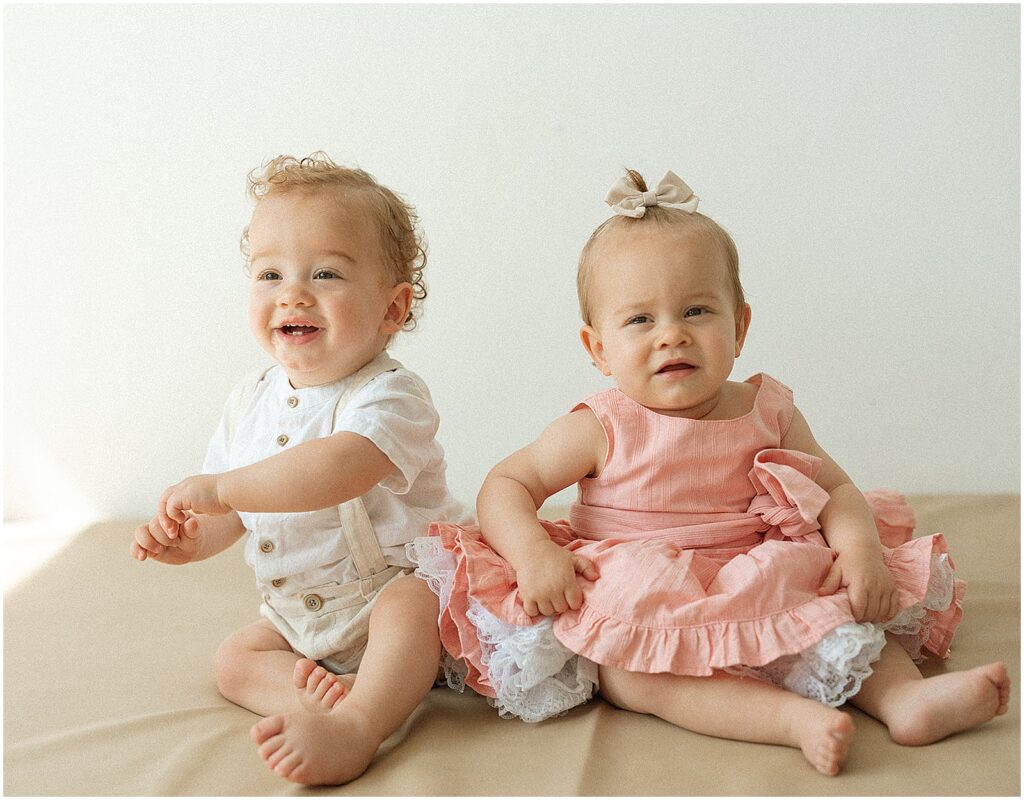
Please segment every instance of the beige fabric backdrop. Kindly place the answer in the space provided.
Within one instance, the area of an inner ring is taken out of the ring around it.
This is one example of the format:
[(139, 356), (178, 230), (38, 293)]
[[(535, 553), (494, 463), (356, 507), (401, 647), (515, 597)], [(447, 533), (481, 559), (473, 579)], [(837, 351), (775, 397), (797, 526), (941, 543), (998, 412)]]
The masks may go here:
[(656, 719), (618, 711), (599, 700), (538, 726), (499, 719), (482, 698), (438, 688), (378, 756), (365, 775), (347, 786), (309, 791), (280, 780), (264, 768), (246, 734), (256, 716), (223, 700), (215, 688), (210, 659), (224, 635), (255, 618), (257, 598), (239, 547), (205, 563), (179, 568), (133, 562), (127, 554), (132, 522), (112, 522), (89, 529), (35, 575), (4, 597), (4, 794), (29, 795), (272, 795), (276, 794), (397, 795), (1020, 795), (1019, 676), (1019, 498), (1015, 496), (912, 497), (922, 531), (945, 531), (960, 572), (969, 582), (965, 617), (948, 663), (927, 665), (928, 673), (1003, 659), (1009, 663), (1015, 691), (1010, 713), (986, 726), (923, 749), (892, 745), (881, 725), (854, 710), (858, 735), (844, 773), (831, 780), (815, 774), (796, 750), (713, 739), (683, 731)]

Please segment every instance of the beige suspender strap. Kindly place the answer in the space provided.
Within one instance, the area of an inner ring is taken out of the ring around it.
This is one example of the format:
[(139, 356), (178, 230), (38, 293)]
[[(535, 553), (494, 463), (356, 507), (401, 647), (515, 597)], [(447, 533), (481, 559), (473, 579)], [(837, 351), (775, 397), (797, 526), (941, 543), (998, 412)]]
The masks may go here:
[[(357, 497), (339, 505), (339, 515), (343, 533), (352, 558), (353, 565), (360, 578), (364, 597), (369, 597), (373, 594), (372, 575), (389, 569), (361, 498)], [(348, 388), (339, 399), (334, 414), (334, 431), (341, 415), (351, 398), (371, 380), (384, 372), (396, 370), (403, 366), (383, 352), (351, 376)]]
[(339, 505), (339, 514), (343, 534), (351, 556), (353, 566), (358, 572), (362, 595), (367, 599), (373, 595), (373, 575), (386, 571), (388, 567), (361, 498), (358, 497)]

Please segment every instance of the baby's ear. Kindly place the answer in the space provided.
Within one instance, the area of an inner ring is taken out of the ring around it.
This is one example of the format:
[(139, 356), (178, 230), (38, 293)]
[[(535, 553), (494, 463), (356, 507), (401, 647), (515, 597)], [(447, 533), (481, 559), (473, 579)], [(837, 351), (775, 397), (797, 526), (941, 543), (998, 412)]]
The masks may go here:
[(603, 355), (603, 345), (600, 334), (596, 329), (589, 325), (584, 325), (580, 331), (580, 337), (584, 346), (591, 358), (593, 364), (606, 376), (610, 376), (611, 374), (606, 361)]
[(385, 311), (385, 315), (380, 327), (381, 333), (390, 335), (400, 332), (403, 328), (408, 317), (412, 302), (412, 286), (407, 282), (403, 282), (392, 288), (390, 292), (390, 301)]
[(736, 326), (736, 338), (735, 357), (739, 357), (741, 352), (750, 323), (751, 319), (751, 308), (749, 304), (744, 303), (743, 307), (737, 311)]

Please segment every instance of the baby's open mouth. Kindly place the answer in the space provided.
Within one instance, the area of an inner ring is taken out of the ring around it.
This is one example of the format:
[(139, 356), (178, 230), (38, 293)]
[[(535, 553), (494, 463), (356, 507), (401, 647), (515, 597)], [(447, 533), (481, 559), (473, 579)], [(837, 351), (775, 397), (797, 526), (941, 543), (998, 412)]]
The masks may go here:
[(299, 336), (309, 334), (319, 330), (318, 327), (305, 325), (284, 325), (279, 329), (281, 332), (290, 336)]
[(695, 369), (694, 365), (683, 362), (675, 363), (665, 365), (658, 370), (658, 374), (673, 371), (677, 371)]

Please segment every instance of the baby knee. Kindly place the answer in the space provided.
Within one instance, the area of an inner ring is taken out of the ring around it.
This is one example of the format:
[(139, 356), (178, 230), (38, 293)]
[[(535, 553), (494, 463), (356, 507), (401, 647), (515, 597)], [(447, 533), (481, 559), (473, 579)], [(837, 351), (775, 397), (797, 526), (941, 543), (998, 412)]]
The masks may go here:
[(602, 666), (599, 669), (599, 694), (612, 705), (621, 709), (637, 713), (651, 713), (645, 700), (648, 694), (643, 691), (642, 682), (635, 679), (635, 674)]
[(229, 676), (228, 674), (231, 662), (230, 654), (230, 650), (226, 641), (220, 644), (214, 655), (214, 672), (218, 689), (222, 695), (227, 696), (226, 685), (229, 681)]
[(214, 655), (214, 672), (218, 690), (226, 699), (231, 699), (239, 685), (240, 664), (244, 657), (247, 649), (238, 641), (238, 635), (233, 635), (221, 642)]
[(420, 610), (425, 614), (430, 613), (436, 621), (439, 605), (438, 598), (424, 581), (412, 575), (407, 575), (394, 581), (383, 588), (376, 602), (376, 607), (401, 606), (406, 612)]

